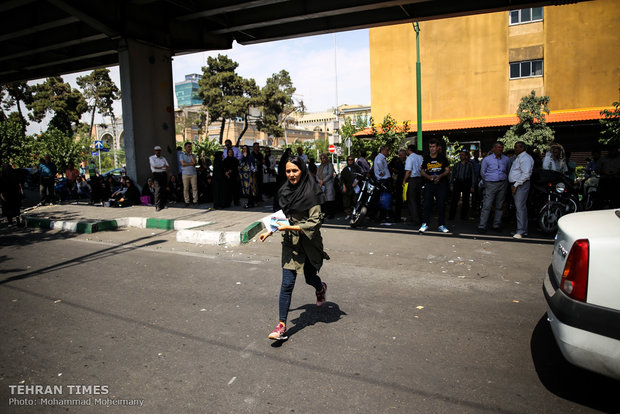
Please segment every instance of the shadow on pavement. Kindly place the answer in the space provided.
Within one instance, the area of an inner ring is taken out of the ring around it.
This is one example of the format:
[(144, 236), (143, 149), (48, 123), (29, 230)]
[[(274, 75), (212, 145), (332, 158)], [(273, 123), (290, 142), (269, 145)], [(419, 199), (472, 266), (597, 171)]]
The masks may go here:
[(473, 239), (489, 241), (499, 241), (532, 244), (554, 244), (553, 236), (534, 234), (518, 240), (514, 239), (510, 234), (503, 232), (496, 232), (492, 231), (482, 234), (478, 233), (476, 226), (471, 223), (448, 225), (450, 233), (442, 233), (438, 231), (428, 230), (422, 235), (413, 226), (403, 223), (395, 223), (391, 225), (384, 225), (367, 220), (362, 227), (351, 228), (345, 220), (330, 219), (325, 221), (322, 228), (344, 229), (348, 229), (352, 231), (365, 232), (419, 235), (426, 237), (432, 237), (453, 238), (473, 240)]
[[(290, 320), (295, 325), (290, 329), (287, 332), (289, 338), (308, 326), (312, 326), (319, 322), (326, 323), (331, 323), (336, 322), (342, 318), (340, 317), (347, 314), (341, 310), (337, 304), (332, 302), (327, 302), (321, 307), (311, 304), (307, 304), (294, 309), (290, 309), (290, 313), (297, 310), (304, 310), (297, 318)], [(272, 343), (272, 347), (279, 347), (286, 341), (277, 341)]]
[(60, 232), (56, 230), (46, 229), (17, 227), (7, 228), (0, 228), (0, 247), (5, 246), (28, 246), (32, 244), (53, 240), (67, 239), (77, 237), (78, 233)]
[[(258, 357), (271, 360), (276, 364), (286, 365), (290, 370), (305, 370), (345, 380), (353, 381), (363, 386), (377, 386), (390, 393), (399, 392), (418, 396), (427, 399), (445, 402), (453, 405), (458, 408), (458, 412), (488, 412), (508, 414), (521, 414), (516, 411), (496, 405), (453, 397), (449, 390), (438, 392), (423, 389), (406, 384), (383, 379), (372, 376), (361, 375), (357, 373), (344, 371), (338, 368), (326, 366), (319, 362), (313, 363), (283, 356), (278, 353), (274, 354), (266, 353), (261, 350), (253, 350), (227, 342), (221, 341), (176, 328), (155, 324), (150, 321), (145, 321), (114, 312), (108, 309), (98, 309), (70, 301), (63, 300), (61, 304), (79, 311), (84, 311), (129, 325), (156, 331), (163, 334), (195, 341), (225, 351), (248, 352)], [(1, 287), (53, 302), (57, 298), (12, 285), (5, 285)], [(341, 310), (332, 302), (325, 302), (335, 307), (325, 312), (325, 319), (329, 320), (335, 317), (339, 319)], [(311, 321), (314, 317), (321, 322), (321, 317), (303, 316)], [(316, 307), (312, 305), (307, 305), (300, 308), (302, 309)], [(305, 310), (303, 314), (308, 312), (319, 313), (315, 311)], [(187, 355), (192, 359), (195, 355)]]
[[(103, 249), (96, 252), (74, 258), (49, 266), (18, 275), (13, 276), (0, 280), (0, 285), (23, 279), (34, 277), (53, 271), (70, 268), (77, 265), (111, 257), (115, 255), (124, 253), (138, 249), (155, 245), (166, 242), (163, 240), (146, 240), (158, 237), (168, 232), (164, 232), (155, 235), (151, 235), (142, 237)], [(48, 235), (47, 240), (68, 238), (65, 233), (54, 232)], [(39, 242), (43, 241), (40, 237), (36, 237), (40, 234), (35, 234), (31, 243)], [(135, 244), (142, 241), (147, 241), (145, 244), (135, 245)], [(0, 239), (0, 245), (3, 245), (6, 240)], [(1, 273), (7, 273), (10, 271), (6, 269)], [(19, 240), (27, 238), (22, 235)], [(16, 269), (19, 271), (24, 269)]]
[(539, 321), (532, 334), (530, 345), (533, 362), (538, 376), (541, 382), (547, 390), (561, 398), (595, 409), (610, 413), (620, 413), (620, 399), (618, 395), (620, 391), (620, 382), (604, 376), (572, 365), (564, 358), (556, 342), (545, 314)]

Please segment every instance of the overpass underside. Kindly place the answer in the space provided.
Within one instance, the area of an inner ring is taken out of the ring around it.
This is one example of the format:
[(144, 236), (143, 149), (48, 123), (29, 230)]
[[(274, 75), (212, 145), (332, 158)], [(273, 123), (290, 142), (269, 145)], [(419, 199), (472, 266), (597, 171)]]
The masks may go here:
[(571, 3), (576, 1), (478, 0), (465, 1), (409, 0), (216, 0), (207, 1), (172, 0), (6, 0), (0, 4), (0, 83), (22, 80), (31, 80), (120, 64), (123, 113), (128, 175), (142, 183), (150, 173), (147, 158), (156, 144), (170, 150), (168, 161), (176, 165), (175, 144), (172, 68), (171, 61), (174, 56), (202, 51), (231, 49), (233, 41), (245, 45), (282, 39), (424, 20), (529, 7)]

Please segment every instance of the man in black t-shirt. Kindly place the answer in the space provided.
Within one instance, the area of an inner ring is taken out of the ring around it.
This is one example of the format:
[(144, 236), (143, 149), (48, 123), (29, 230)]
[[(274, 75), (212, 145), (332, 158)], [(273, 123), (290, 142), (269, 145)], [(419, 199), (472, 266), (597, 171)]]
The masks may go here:
[(439, 145), (436, 140), (429, 141), (429, 154), (424, 156), (421, 168), (421, 175), (424, 180), (424, 186), (423, 223), (418, 232), (423, 233), (428, 229), (428, 224), (430, 220), (430, 215), (435, 199), (437, 200), (438, 210), (438, 230), (444, 233), (450, 232), (445, 225), (445, 205), (449, 188), (449, 178), (450, 171), (449, 162), (444, 154), (438, 151)]

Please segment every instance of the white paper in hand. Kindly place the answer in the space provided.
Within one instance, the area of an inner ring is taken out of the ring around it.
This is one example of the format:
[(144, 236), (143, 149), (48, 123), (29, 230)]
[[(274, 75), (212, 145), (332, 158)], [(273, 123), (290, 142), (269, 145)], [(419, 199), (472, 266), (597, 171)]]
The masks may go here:
[(276, 212), (263, 218), (262, 222), (266, 229), (272, 232), (275, 232), (279, 226), (284, 225), (289, 225), (289, 222), (286, 217), (282, 210)]

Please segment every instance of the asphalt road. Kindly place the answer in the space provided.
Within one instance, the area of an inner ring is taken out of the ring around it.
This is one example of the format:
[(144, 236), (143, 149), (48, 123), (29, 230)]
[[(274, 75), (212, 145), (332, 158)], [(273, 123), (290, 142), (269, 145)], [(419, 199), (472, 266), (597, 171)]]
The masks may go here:
[[(516, 243), (508, 236), (433, 233), (420, 236), (405, 227), (349, 230), (334, 222), (322, 230), (331, 260), (326, 262), (320, 276), (329, 284), (327, 304), (316, 309), (313, 289), (300, 280), (295, 290), (289, 321), (290, 340), (277, 344), (266, 338), (277, 322), (277, 300), (281, 275), (278, 238), (231, 248), (176, 243), (173, 232), (132, 229), (85, 235), (30, 230), (0, 229), (0, 412), (17, 413), (115, 412), (184, 413), (352, 412), (445, 413), (557, 413), (620, 412), (619, 383), (568, 365), (559, 354), (547, 325), (541, 284), (550, 259), (552, 240), (539, 239)], [(63, 386), (61, 394), (16, 395), (19, 385)], [(76, 396), (74, 385), (100, 385)], [(8, 405), (11, 398), (37, 406)], [(126, 400), (142, 400), (143, 407), (130, 406)], [(90, 400), (90, 406), (67, 405), (67, 399), (73, 404)]]

